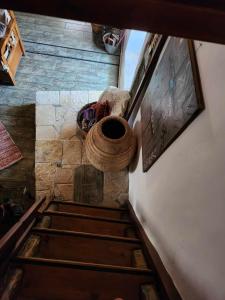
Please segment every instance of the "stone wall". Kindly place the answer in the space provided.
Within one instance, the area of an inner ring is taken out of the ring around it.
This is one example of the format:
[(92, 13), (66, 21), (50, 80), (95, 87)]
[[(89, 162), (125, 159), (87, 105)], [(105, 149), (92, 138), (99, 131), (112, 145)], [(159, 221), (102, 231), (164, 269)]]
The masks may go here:
[[(74, 198), (74, 175), (77, 167), (84, 165), (90, 165), (85, 154), (84, 140), (76, 124), (76, 120), (77, 114), (81, 107), (90, 102), (97, 101), (102, 91), (61, 91), (49, 92), (43, 91), (37, 92), (36, 99), (36, 155), (35, 159), (36, 181), (36, 193), (37, 199), (44, 196), (51, 197), (54, 195), (62, 198), (66, 201), (77, 201)], [(104, 173), (103, 196), (103, 201), (102, 205), (111, 206), (118, 206), (119, 202), (117, 201), (120, 197), (128, 192), (128, 178), (126, 170), (121, 172), (111, 173), (110, 172)], [(95, 199), (93, 199), (92, 202), (95, 203)]]

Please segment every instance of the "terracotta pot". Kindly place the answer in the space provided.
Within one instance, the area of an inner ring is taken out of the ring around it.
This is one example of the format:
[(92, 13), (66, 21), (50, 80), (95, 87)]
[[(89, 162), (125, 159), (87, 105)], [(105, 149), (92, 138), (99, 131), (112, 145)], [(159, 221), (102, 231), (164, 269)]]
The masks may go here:
[(86, 151), (87, 157), (93, 166), (102, 171), (118, 171), (123, 169), (128, 166), (132, 159), (135, 152), (136, 146), (136, 139), (133, 133), (126, 120), (120, 117), (114, 116), (109, 116), (104, 118), (91, 128), (87, 135), (86, 142)]

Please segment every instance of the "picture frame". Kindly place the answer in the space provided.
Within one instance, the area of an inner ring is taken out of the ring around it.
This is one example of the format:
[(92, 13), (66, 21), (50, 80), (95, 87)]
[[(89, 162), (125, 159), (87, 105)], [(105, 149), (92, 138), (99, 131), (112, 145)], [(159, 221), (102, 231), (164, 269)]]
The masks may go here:
[(168, 37), (166, 42), (162, 50), (156, 66), (152, 74), (148, 79), (148, 84), (143, 96), (141, 107), (142, 137), (142, 149), (143, 171), (147, 172), (150, 168), (164, 152), (186, 128), (199, 114), (204, 108), (204, 104), (199, 73), (193, 41), (174, 37)]

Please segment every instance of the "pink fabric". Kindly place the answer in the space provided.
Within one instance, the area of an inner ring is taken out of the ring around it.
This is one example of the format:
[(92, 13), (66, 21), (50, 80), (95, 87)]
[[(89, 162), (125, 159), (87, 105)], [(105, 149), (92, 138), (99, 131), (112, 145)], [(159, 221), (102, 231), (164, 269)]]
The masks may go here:
[(23, 158), (22, 154), (18, 147), (16, 146), (6, 129), (2, 122), (0, 120), (0, 170), (2, 170), (8, 167), (17, 162)]

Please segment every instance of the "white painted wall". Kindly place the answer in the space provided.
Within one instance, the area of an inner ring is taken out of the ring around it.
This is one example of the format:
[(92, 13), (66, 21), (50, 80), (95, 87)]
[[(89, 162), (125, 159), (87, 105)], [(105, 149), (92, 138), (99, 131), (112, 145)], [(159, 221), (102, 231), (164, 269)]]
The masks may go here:
[[(130, 200), (148, 235), (158, 251), (166, 267), (182, 296), (186, 300), (225, 300), (225, 294), (225, 46), (214, 44), (196, 42), (197, 56), (206, 108), (199, 116), (165, 152), (150, 169), (147, 173), (142, 173), (142, 159), (141, 150), (137, 165), (130, 174)], [(136, 120), (135, 129), (138, 134), (140, 143), (140, 113)]]

